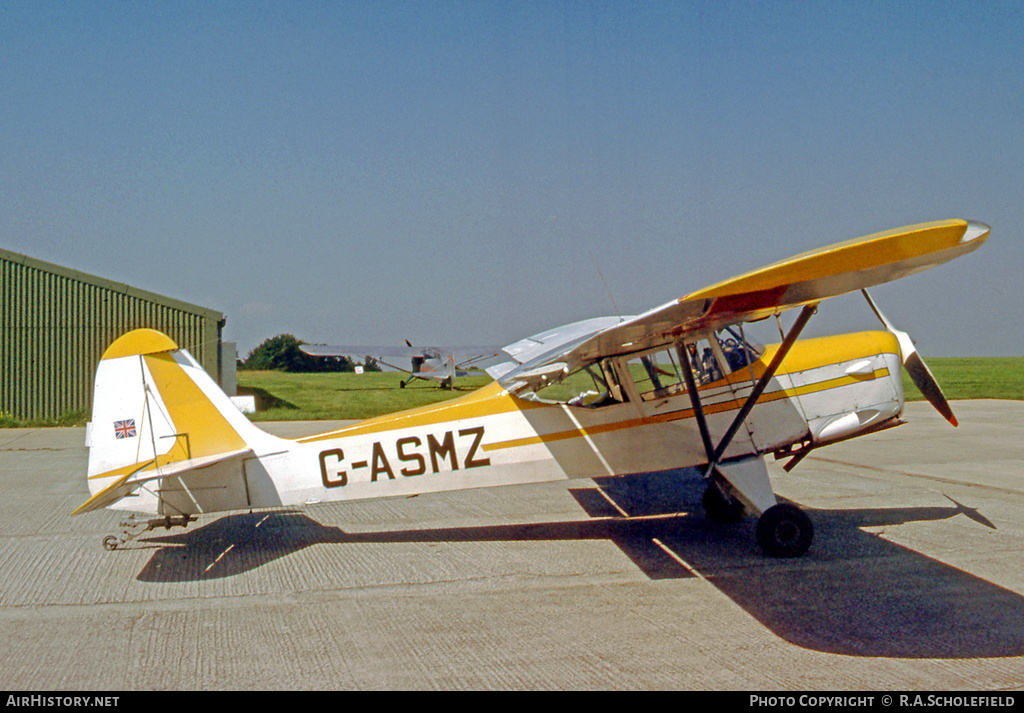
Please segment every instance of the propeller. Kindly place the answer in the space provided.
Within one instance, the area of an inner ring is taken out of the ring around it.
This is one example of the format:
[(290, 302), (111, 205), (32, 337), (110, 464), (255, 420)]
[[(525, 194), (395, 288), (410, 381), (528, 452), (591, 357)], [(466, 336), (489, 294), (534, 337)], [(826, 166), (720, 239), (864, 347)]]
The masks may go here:
[(872, 309), (888, 331), (897, 338), (900, 348), (903, 365), (911, 379), (924, 396), (942, 416), (954, 426), (958, 427), (958, 422), (950, 407), (948, 402), (932, 372), (917, 352), (916, 348), (908, 333), (896, 329), (881, 311), (866, 290), (861, 289), (864, 295)]

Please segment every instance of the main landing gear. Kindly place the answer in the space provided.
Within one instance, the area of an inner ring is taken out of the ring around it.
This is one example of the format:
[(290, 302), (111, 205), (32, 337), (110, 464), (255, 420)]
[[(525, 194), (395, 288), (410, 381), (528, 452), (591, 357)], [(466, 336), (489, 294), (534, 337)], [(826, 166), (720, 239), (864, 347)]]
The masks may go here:
[(151, 531), (159, 527), (169, 530), (173, 527), (180, 527), (185, 528), (197, 519), (195, 516), (189, 515), (168, 516), (146, 520), (137, 520), (134, 514), (119, 524), (122, 530), (119, 536), (109, 535), (103, 538), (102, 543), (103, 548), (109, 551), (113, 551), (126, 544), (145, 532)]
[[(789, 503), (780, 503), (767, 508), (758, 519), (755, 531), (756, 539), (763, 552), (768, 556), (776, 558), (795, 558), (805, 554), (813, 541), (813, 525), (809, 517), (798, 507)], [(745, 513), (745, 508), (739, 500), (724, 492), (718, 484), (712, 481), (705, 491), (702, 502), (706, 516), (715, 523), (724, 524), (732, 524), (740, 521)]]
[(759, 377), (716, 446), (706, 420), (700, 394), (692, 369), (682, 369), (696, 424), (707, 456), (704, 478), (709, 481), (704, 497), (704, 507), (710, 519), (718, 521), (734, 521), (746, 511), (760, 514), (756, 529), (757, 540), (766, 555), (774, 557), (795, 557), (803, 555), (808, 549), (813, 538), (813, 527), (808, 517), (794, 505), (778, 503), (773, 492), (763, 456), (755, 454), (748, 458), (729, 461), (723, 460), (727, 449), (762, 395), (817, 307), (815, 302), (804, 306), (765, 370)]
[(790, 558), (802, 556), (809, 548), (813, 539), (813, 526), (810, 519), (800, 508), (788, 503), (780, 503), (768, 509), (759, 517), (756, 527), (756, 540), (767, 556), (779, 558)]
[[(439, 382), (439, 387), (443, 390), (453, 390), (453, 377), (447, 377)], [(409, 378), (400, 382), (399, 386), (403, 389), (416, 378), (422, 378), (413, 373)]]

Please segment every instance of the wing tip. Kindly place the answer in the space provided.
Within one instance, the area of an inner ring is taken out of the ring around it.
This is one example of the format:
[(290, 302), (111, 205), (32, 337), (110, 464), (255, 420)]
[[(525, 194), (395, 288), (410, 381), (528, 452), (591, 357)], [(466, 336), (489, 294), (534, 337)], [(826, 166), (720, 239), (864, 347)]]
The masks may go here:
[(982, 242), (987, 238), (991, 231), (991, 227), (988, 225), (979, 221), (968, 220), (966, 229), (964, 234), (961, 238), (960, 243), (964, 244), (975, 241)]

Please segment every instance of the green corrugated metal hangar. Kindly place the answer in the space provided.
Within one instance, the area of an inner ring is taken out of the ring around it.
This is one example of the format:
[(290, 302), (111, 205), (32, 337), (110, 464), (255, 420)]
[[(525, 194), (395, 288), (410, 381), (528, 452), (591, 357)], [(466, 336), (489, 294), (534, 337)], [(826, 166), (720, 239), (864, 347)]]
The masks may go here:
[(190, 352), (217, 381), (221, 381), (221, 331), (225, 322), (222, 313), (0, 249), (0, 412), (24, 420), (55, 419), (71, 411), (91, 411), (93, 377), (101, 356), (114, 339), (133, 329), (145, 327), (161, 330)]

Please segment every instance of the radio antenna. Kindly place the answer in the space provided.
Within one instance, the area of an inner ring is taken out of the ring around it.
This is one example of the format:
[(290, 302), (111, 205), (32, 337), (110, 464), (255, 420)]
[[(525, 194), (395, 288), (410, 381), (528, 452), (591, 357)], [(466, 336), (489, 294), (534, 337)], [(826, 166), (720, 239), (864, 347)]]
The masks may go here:
[(621, 313), (614, 299), (602, 272), (594, 255), (592, 250), (590, 250), (590, 255), (607, 294), (614, 308), (616, 315), (621, 321), (622, 317)]

